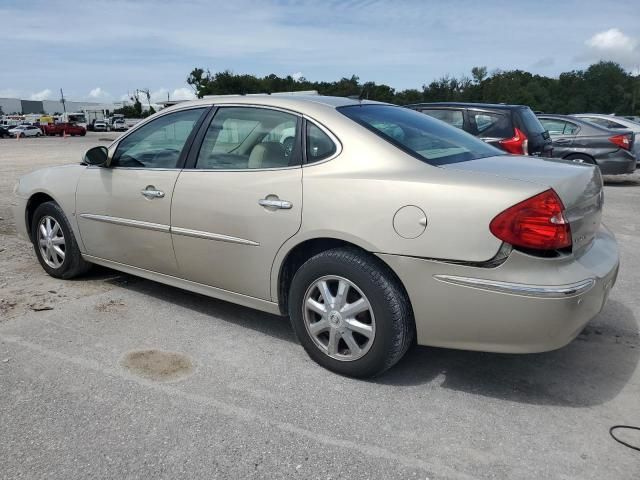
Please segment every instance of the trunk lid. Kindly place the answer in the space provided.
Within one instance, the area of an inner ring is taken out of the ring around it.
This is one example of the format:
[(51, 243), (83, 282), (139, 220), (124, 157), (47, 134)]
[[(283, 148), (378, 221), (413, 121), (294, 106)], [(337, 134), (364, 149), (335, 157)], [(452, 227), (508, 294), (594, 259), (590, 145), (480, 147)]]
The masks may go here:
[(528, 182), (551, 188), (557, 193), (565, 207), (565, 216), (570, 223), (573, 244), (572, 251), (578, 253), (589, 245), (600, 227), (603, 199), (602, 178), (598, 168), (590, 165), (580, 164), (558, 159), (548, 159), (524, 156), (501, 155), (462, 162), (442, 165), (443, 168), (475, 172)]

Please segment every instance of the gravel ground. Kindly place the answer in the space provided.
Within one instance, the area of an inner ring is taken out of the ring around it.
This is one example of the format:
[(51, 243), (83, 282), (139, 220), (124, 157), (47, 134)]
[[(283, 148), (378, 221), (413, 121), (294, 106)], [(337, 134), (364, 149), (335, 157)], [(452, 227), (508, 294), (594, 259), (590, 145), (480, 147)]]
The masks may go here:
[[(638, 335), (640, 272), (640, 174), (607, 179), (604, 220), (616, 233), (623, 257), (619, 279), (604, 310), (571, 345), (551, 353), (515, 356), (415, 347), (398, 366), (376, 381), (357, 381), (333, 375), (312, 363), (294, 339), (287, 320), (101, 268), (79, 281), (58, 281), (43, 274), (30, 245), (16, 238), (10, 206), (13, 185), (20, 175), (41, 166), (78, 161), (84, 151), (112, 134), (89, 134), (85, 137), (0, 140), (0, 478), (269, 478), (383, 478), (475, 478), (636, 479), (640, 477), (640, 454), (613, 442), (607, 429), (617, 423), (640, 425), (640, 341)], [(640, 445), (640, 437), (626, 439)]]

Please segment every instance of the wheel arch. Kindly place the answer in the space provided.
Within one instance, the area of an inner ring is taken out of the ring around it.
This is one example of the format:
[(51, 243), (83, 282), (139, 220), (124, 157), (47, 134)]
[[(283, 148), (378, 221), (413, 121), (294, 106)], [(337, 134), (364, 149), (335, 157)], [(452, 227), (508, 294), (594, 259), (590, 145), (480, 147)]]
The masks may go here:
[(39, 191), (31, 194), (27, 202), (25, 210), (25, 224), (29, 239), (33, 239), (32, 238), (31, 226), (35, 210), (42, 204), (48, 202), (53, 202), (59, 205), (59, 204), (48, 192)]
[(586, 153), (577, 152), (573, 152), (564, 156), (563, 159), (569, 160), (573, 160), (574, 158), (578, 158), (582, 157), (588, 159), (591, 163), (595, 165), (597, 164), (595, 159), (593, 156)]
[(296, 272), (307, 260), (321, 252), (335, 248), (346, 247), (354, 248), (371, 257), (373, 261), (393, 276), (407, 294), (406, 288), (398, 275), (388, 264), (373, 253), (375, 251), (367, 242), (352, 238), (346, 238), (336, 235), (323, 235), (298, 240), (298, 242), (283, 246), (278, 253), (272, 269), (272, 284), (271, 289), (272, 297), (278, 304), (279, 309), (282, 315), (288, 315), (288, 298), (291, 282)]

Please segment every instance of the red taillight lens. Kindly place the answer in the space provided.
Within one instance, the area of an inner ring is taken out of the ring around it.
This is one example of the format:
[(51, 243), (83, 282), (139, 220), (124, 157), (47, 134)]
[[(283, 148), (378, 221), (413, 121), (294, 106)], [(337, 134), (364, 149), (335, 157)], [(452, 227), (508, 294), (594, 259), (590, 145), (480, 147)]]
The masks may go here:
[(621, 148), (628, 150), (630, 149), (630, 140), (629, 136), (624, 134), (620, 134), (620, 135), (613, 136), (609, 138), (609, 141)]
[(572, 246), (571, 229), (563, 213), (564, 207), (556, 192), (550, 189), (515, 205), (502, 212), (491, 221), (490, 230), (496, 237), (512, 245), (526, 248), (544, 250), (555, 250)]
[(528, 140), (526, 135), (522, 131), (515, 127), (515, 135), (511, 138), (500, 140), (499, 142), (503, 149), (512, 154), (527, 155), (528, 153)]

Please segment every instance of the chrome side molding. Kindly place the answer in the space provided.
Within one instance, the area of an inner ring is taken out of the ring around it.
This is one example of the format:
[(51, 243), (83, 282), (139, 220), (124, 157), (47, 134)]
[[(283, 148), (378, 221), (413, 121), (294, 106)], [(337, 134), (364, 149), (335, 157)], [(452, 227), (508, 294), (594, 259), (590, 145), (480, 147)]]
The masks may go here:
[(595, 285), (596, 281), (593, 277), (577, 282), (565, 285), (552, 286), (544, 285), (534, 285), (506, 282), (468, 277), (438, 274), (433, 277), (439, 281), (452, 284), (507, 294), (546, 298), (563, 298), (580, 295), (586, 293)]
[(179, 227), (171, 227), (171, 233), (173, 234), (191, 237), (239, 244), (251, 246), (259, 246), (260, 243), (250, 240), (231, 236), (190, 229)]
[(95, 214), (84, 213), (79, 216), (88, 219), (112, 224), (144, 229), (169, 233), (170, 229), (169, 225), (160, 224), (136, 220)]
[(197, 238), (238, 244), (250, 246), (260, 246), (259, 242), (231, 236), (178, 227), (171, 227), (167, 225), (117, 217), (85, 213), (82, 213), (80, 217), (96, 221), (118, 225), (150, 230)]

